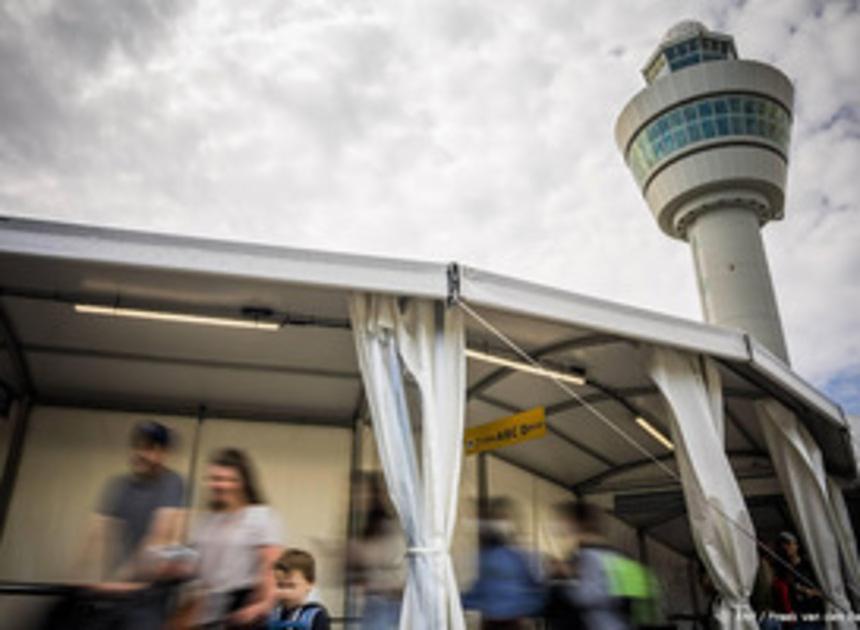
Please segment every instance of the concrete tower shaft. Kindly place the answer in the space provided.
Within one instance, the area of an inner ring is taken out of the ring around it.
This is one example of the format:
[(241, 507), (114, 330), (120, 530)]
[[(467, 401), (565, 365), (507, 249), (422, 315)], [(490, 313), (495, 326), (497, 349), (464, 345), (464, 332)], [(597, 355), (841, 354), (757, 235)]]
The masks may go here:
[(781, 71), (761, 63), (739, 59), (730, 36), (710, 32), (697, 22), (683, 22), (670, 29), (642, 71), (649, 84), (629, 101), (616, 123), (616, 141), (661, 229), (669, 236), (689, 241), (693, 250), (702, 307), (706, 321), (746, 331), (784, 360), (788, 358), (760, 231), (765, 222), (782, 218), (794, 87)]

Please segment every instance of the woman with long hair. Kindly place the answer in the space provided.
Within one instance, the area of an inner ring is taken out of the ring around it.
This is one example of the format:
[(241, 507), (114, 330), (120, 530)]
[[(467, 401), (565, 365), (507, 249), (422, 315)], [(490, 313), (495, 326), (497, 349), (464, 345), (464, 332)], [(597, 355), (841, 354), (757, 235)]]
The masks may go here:
[(198, 575), (203, 591), (195, 622), (199, 628), (254, 628), (262, 625), (274, 602), (275, 592), (273, 566), (281, 552), (280, 528), (273, 510), (267, 505), (258, 484), (251, 460), (244, 452), (234, 448), (225, 448), (214, 453), (209, 459), (206, 477), (208, 511), (202, 514), (192, 531), (191, 542), (200, 555)]

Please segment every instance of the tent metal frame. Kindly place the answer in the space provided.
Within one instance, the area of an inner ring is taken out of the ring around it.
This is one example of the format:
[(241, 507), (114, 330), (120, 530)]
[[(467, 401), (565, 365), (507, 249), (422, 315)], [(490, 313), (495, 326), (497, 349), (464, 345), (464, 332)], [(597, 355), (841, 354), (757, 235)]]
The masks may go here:
[[(757, 390), (775, 398), (796, 412), (813, 433), (828, 457), (828, 467), (847, 477), (857, 477), (857, 462), (847, 462), (843, 442), (848, 428), (841, 408), (818, 392), (748, 336), (741, 333), (496, 275), (454, 263), (447, 265), (244, 244), (0, 217), (0, 255), (26, 260), (104, 266), (119, 270), (154, 270), (187, 282), (225, 282), (231, 287), (253, 282), (252, 286), (307, 288), (322, 294), (349, 291), (365, 291), (467, 303), (491, 317), (497, 313), (518, 318), (530, 318), (582, 330), (583, 334), (544, 346), (533, 353), (538, 357), (611, 343), (653, 343), (708, 355)], [(195, 417), (199, 426), (208, 418), (219, 417), (255, 422), (277, 422), (353, 430), (352, 468), (360, 463), (359, 409), (349, 417), (321, 417), (295, 411), (233, 407), (205, 408), (198, 404), (160, 401), (97, 400), (94, 396), (38, 396), (28, 375), (26, 352), (57, 352), (77, 356), (168, 363), (173, 359), (139, 353), (116, 353), (76, 348), (53, 348), (35, 343), (23, 348), (14, 335), (4, 311), (0, 310), (0, 339), (11, 354), (16, 379), (27, 384), (23, 403), (15, 408), (19, 415), (0, 484), (0, 533), (5, 523), (25, 437), (30, 408), (42, 405), (157, 413)], [(361, 380), (353, 371), (325, 370), (309, 371), (296, 367), (178, 358), (179, 365)], [(588, 379), (592, 391), (582, 397), (590, 404), (612, 402), (659, 425), (650, 414), (643, 414), (633, 398), (658, 394), (655, 387), (618, 389)], [(23, 287), (0, 287), (0, 296), (65, 303), (91, 302), (109, 303), (116, 298), (107, 292), (97, 294), (50, 291)], [(637, 461), (619, 464), (550, 423), (550, 433), (571, 448), (609, 467), (598, 484), (643, 463)], [(349, 319), (282, 312), (271, 313), (274, 320), (289, 325), (349, 330)], [(485, 390), (511, 373), (502, 367), (470, 386), (467, 397), (512, 412), (514, 406), (487, 394)], [(589, 490), (598, 474), (572, 486), (497, 451), (492, 456), (577, 494)], [(762, 458), (764, 450), (728, 407), (726, 417), (753, 449), (739, 452)], [(200, 311), (200, 307), (134, 300), (133, 305), (160, 310)], [(581, 401), (562, 401), (546, 408), (549, 418), (582, 405)], [(479, 491), (487, 493), (487, 456), (478, 456)], [(236, 314), (242, 304), (205, 306), (203, 313)], [(726, 391), (726, 398), (756, 399), (758, 393)]]

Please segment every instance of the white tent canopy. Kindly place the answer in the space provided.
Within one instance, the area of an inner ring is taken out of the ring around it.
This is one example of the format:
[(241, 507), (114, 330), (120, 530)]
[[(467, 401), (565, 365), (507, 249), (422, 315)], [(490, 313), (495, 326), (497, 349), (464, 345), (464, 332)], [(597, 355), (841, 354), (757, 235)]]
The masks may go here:
[[(36, 404), (197, 414), (201, 410), (234, 418), (278, 419), (351, 427), (362, 399), (362, 380), (350, 323), (349, 298), (357, 293), (464, 303), (530, 355), (549, 365), (586, 374), (587, 385), (575, 388), (583, 399), (575, 400), (546, 379), (476, 361), (468, 361), (465, 421), (468, 427), (536, 406), (547, 407), (548, 437), (499, 450), (495, 455), (585, 496), (610, 497), (615, 515), (684, 554), (694, 553), (679, 486), (654, 460), (677, 471), (675, 456), (636, 424), (638, 416), (669, 436), (669, 409), (640, 357), (642, 347), (669, 348), (711, 359), (723, 386), (726, 451), (760, 537), (791, 526), (754, 408), (758, 401), (773, 399), (794, 413), (824, 454), (824, 465), (829, 475), (851, 482), (858, 473), (845, 418), (840, 408), (744, 334), (507, 278), (466, 267), (306, 251), (5, 218), (0, 224), (0, 290), (6, 360), (0, 364), (0, 380), (11, 392), (29, 395)], [(278, 323), (277, 331), (182, 325), (150, 320), (90, 315), (75, 311), (79, 304)], [(510, 354), (504, 343), (477, 319), (465, 316), (465, 346), (486, 352)], [(595, 416), (595, 409), (640, 446), (635, 448)]]

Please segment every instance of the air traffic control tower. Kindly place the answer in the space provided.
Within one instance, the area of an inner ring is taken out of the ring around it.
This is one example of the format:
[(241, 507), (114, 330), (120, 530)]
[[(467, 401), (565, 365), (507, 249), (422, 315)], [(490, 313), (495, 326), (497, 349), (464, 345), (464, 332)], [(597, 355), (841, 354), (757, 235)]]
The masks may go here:
[(662, 230), (671, 237), (689, 241), (693, 252), (702, 307), (707, 322), (745, 331), (786, 362), (788, 357), (760, 230), (769, 221), (782, 218), (794, 87), (785, 75), (770, 65), (738, 58), (733, 38), (707, 30), (701, 23), (685, 21), (670, 29), (642, 70), (647, 86), (627, 103), (616, 123), (616, 140), (633, 175)]

